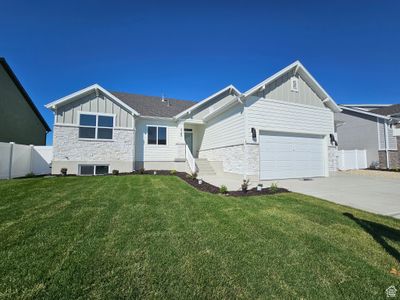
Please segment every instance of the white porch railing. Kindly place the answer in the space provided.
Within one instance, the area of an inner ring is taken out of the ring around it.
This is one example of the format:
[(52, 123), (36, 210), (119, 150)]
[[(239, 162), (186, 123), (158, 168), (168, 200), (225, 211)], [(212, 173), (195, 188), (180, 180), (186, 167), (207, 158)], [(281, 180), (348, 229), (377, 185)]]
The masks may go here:
[(186, 160), (188, 163), (190, 169), (192, 173), (194, 173), (198, 170), (196, 170), (196, 165), (195, 160), (188, 146), (186, 144), (185, 147), (185, 154)]

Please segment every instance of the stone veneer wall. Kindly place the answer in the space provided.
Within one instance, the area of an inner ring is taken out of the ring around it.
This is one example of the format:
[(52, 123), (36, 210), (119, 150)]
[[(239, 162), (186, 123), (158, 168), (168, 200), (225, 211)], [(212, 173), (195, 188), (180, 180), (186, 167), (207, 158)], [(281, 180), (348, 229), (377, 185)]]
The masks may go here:
[(328, 168), (330, 172), (334, 172), (338, 170), (338, 158), (337, 147), (333, 146), (328, 146)]
[(247, 175), (254, 175), (258, 176), (259, 172), (259, 144), (247, 144), (245, 145), (237, 145), (219, 148), (204, 150), (199, 150), (199, 158), (207, 159), (210, 161), (217, 161), (222, 162), (224, 172), (228, 172), (243, 175), (246, 169), (246, 159), (247, 161)]
[(219, 148), (210, 149), (206, 150), (199, 150), (199, 158), (207, 159), (210, 161), (218, 161), (222, 162), (224, 172), (228, 172), (240, 174), (243, 174), (244, 166), (244, 145), (234, 145), (236, 146), (231, 146)]
[[(399, 150), (389, 150), (389, 165), (391, 169), (393, 169), (400, 168), (400, 139), (398, 136), (397, 138), (397, 149)], [(383, 169), (387, 168), (386, 160), (387, 162), (386, 151), (382, 150), (383, 151), (378, 151), (379, 157), (379, 167)]]
[[(73, 162), (80, 163), (84, 162), (91, 163), (110, 163), (110, 171), (113, 169), (112, 162), (117, 162), (119, 170), (124, 161), (128, 164), (123, 171), (125, 171), (133, 168), (134, 156), (134, 137), (135, 131), (132, 129), (114, 129), (114, 133), (113, 140), (108, 141), (82, 140), (79, 139), (79, 128), (74, 126), (69, 126), (55, 125), (53, 131), (53, 165), (58, 166), (65, 165), (67, 162), (70, 166)], [(54, 170), (53, 173), (58, 173), (60, 170)], [(74, 171), (78, 168), (74, 166)]]

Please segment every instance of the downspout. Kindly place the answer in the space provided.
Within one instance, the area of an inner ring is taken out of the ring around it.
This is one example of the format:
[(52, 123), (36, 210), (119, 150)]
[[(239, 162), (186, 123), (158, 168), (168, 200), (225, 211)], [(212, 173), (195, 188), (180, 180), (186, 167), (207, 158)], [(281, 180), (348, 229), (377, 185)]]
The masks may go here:
[(247, 180), (248, 168), (248, 158), (246, 146), (247, 145), (247, 141), (246, 137), (247, 133), (247, 124), (246, 105), (245, 101), (244, 101), (240, 99), (244, 96), (243, 95), (239, 95), (238, 97), (238, 101), (243, 105), (243, 109), (244, 127), (244, 137), (243, 141), (244, 159), (244, 164), (243, 169), (244, 167), (243, 174), (244, 172), (243, 176), (244, 180)]
[(389, 144), (388, 135), (387, 123), (385, 120), (384, 126), (385, 142), (386, 161), (386, 165), (387, 169), (390, 169), (389, 157), (388, 144)]

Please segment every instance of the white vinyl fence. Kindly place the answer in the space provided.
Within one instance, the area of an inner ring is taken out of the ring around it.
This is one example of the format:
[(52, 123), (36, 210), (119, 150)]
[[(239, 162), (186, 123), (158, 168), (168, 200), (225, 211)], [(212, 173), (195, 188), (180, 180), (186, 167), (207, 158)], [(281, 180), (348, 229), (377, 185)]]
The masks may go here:
[(364, 169), (368, 168), (367, 167), (367, 159), (366, 150), (339, 150), (338, 153), (338, 169), (341, 170)]
[(53, 155), (52, 146), (42, 146), (24, 145), (12, 143), (6, 143), (0, 142), (0, 179), (7, 179), (24, 176), (30, 173), (34, 173), (35, 175), (50, 174), (51, 170), (51, 162)]

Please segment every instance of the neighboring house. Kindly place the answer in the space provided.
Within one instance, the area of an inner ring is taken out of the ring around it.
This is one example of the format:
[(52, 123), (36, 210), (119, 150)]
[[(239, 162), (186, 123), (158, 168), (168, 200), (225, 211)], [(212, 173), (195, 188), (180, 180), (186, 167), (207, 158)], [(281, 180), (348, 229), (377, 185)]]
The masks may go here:
[(29, 96), (21, 84), (4, 58), (0, 58), (0, 142), (13, 142), (21, 144), (46, 145), (46, 134), (51, 130)]
[(53, 173), (60, 173), (61, 168), (67, 168), (69, 173), (80, 174), (93, 174), (110, 173), (114, 168), (122, 172), (130, 172), (138, 168), (153, 169), (173, 169), (183, 171), (195, 171), (203, 172), (212, 170), (228, 172), (258, 179), (269, 179), (329, 176), (329, 167), (328, 154), (334, 130), (334, 112), (340, 111), (337, 105), (298, 60), (244, 93), (239, 92), (232, 84), (199, 102), (177, 100), (108, 91), (96, 84), (48, 104), (45, 106), (54, 112), (55, 118), (53, 141), (54, 147)]
[(338, 150), (344, 150), (365, 149), (367, 152), (367, 166), (378, 166), (381, 168), (400, 168), (400, 154), (399, 156), (400, 142), (399, 133), (397, 127), (399, 122), (400, 112), (400, 104), (395, 105), (381, 105), (380, 109), (373, 104), (374, 108), (367, 111), (358, 105), (351, 107), (348, 105), (341, 105), (342, 112), (335, 114), (335, 124), (338, 141)]

